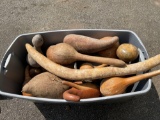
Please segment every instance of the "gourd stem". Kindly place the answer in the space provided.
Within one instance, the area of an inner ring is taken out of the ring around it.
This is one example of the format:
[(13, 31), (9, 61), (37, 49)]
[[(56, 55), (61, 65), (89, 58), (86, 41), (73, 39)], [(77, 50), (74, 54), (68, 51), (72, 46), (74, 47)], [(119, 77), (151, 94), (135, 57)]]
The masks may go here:
[(160, 70), (157, 70), (155, 71), (143, 74), (138, 75), (131, 77), (127, 78), (126, 80), (126, 84), (130, 85), (136, 82), (143, 80), (147, 78), (152, 78), (150, 77), (156, 76), (160, 74)]
[(91, 56), (83, 54), (78, 53), (76, 54), (76, 58), (77, 60), (88, 61), (102, 64), (106, 64), (113, 65), (121, 67), (126, 65), (125, 62), (124, 62), (121, 60), (113, 58), (106, 58), (94, 56)]
[(80, 89), (84, 88), (79, 85), (71, 82), (66, 81), (62, 81), (62, 83), (71, 87), (73, 87), (77, 89), (82, 90)]

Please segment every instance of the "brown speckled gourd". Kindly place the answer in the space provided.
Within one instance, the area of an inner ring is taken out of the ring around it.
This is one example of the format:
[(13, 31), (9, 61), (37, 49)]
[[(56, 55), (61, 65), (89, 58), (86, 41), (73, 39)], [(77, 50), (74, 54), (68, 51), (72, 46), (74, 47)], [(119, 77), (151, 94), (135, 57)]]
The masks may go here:
[(62, 95), (63, 97), (63, 92), (67, 90), (68, 88), (69, 90), (69, 86), (62, 84), (62, 82), (63, 80), (53, 74), (52, 74), (48, 72), (44, 72), (42, 73), (37, 75), (31, 79), (28, 83), (23, 86), (22, 91), (23, 92), (31, 94), (36, 97), (53, 98), (63, 98)]
[(69, 44), (75, 48), (78, 52), (86, 54), (90, 53), (94, 53), (105, 49), (110, 47), (115, 43), (118, 41), (118, 37), (117, 36), (111, 37), (106, 41), (105, 40), (101, 40), (94, 38), (82, 35), (72, 34), (68, 34), (70, 35), (66, 35), (63, 41), (65, 43)]
[(128, 66), (121, 68), (123, 67), (106, 67), (90, 69), (85, 69), (81, 70), (77, 69), (71, 69), (58, 64), (50, 60), (42, 54), (35, 50), (31, 45), (27, 43), (26, 46), (26, 48), (28, 52), (36, 62), (42, 66), (43, 68), (52, 73), (62, 78), (69, 80), (77, 81), (81, 80), (83, 81), (87, 79), (91, 79), (92, 80), (105, 78), (119, 76), (131, 75), (136, 74), (140, 72), (143, 72), (149, 70), (154, 67), (160, 64), (160, 54), (154, 56), (144, 61), (131, 64), (127, 65)]
[(46, 55), (49, 59), (57, 63), (62, 65), (69, 64), (70, 64), (78, 60), (92, 62), (98, 63), (102, 63), (102, 64), (104, 63), (110, 65), (118, 66), (120, 67), (124, 67), (126, 65), (124, 61), (118, 59), (112, 58), (108, 58), (92, 56), (87, 55), (79, 53), (70, 45), (66, 43), (58, 43), (58, 44), (50, 46), (47, 50)]

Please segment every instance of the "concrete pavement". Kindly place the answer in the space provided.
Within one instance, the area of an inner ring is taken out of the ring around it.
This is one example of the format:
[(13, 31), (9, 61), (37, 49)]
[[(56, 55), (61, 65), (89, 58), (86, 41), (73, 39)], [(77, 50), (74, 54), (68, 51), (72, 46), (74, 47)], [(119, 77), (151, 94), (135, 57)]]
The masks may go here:
[[(90, 29), (128, 29), (136, 32), (141, 39), (145, 46), (147, 50), (150, 57), (160, 53), (160, 0), (129, 0), (81, 0), (77, 1), (73, 0), (35, 0), (33, 1), (23, 0), (23, 2), (19, 0), (1, 0), (0, 7), (0, 60), (10, 44), (19, 34), (35, 32), (41, 31), (45, 31), (65, 29), (79, 29), (83, 28)], [(106, 120), (119, 120), (121, 119), (126, 120), (130, 119), (131, 120), (145, 119), (146, 120), (160, 120), (160, 76), (158, 76), (153, 78), (153, 82), (152, 89), (146, 95), (138, 96), (131, 100), (124, 103), (104, 104), (105, 103), (98, 104), (96, 103), (80, 105), (72, 105), (50, 104), (35, 104), (32, 102), (15, 98), (11, 99), (6, 99), (6, 97), (0, 96), (0, 120), (53, 120), (73, 120), (77, 119)], [(153, 69), (155, 70), (160, 68), (159, 66)]]

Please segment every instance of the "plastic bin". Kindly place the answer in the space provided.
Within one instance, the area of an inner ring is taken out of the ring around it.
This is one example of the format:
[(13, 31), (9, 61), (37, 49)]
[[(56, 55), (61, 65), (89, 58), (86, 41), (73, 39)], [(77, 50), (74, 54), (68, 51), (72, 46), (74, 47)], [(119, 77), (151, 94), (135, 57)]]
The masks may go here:
[[(24, 69), (26, 65), (26, 58), (27, 52), (25, 48), (25, 43), (30, 43), (31, 45), (31, 40), (33, 36), (39, 33), (43, 36), (45, 42), (42, 48), (43, 51), (46, 51), (47, 47), (53, 44), (55, 44), (61, 42), (66, 35), (71, 33), (89, 36), (95, 38), (101, 38), (107, 36), (113, 36), (115, 35), (119, 37), (120, 41), (120, 43), (130, 43), (135, 45), (139, 50), (139, 57), (136, 61), (142, 61), (148, 58), (148, 54), (142, 42), (138, 36), (133, 32), (128, 30), (118, 30), (98, 29), (80, 29), (76, 30), (59, 30), (43, 32), (31, 33), (19, 35), (11, 44), (5, 53), (2, 59), (0, 69), (0, 94), (4, 96), (20, 98), (34, 101), (35, 102), (59, 103), (67, 103), (69, 102), (63, 99), (54, 99), (44, 98), (32, 97), (22, 96), (21, 93), (22, 85), (24, 78)], [(79, 103), (90, 102), (100, 102), (104, 101), (109, 103), (110, 102), (124, 101), (125, 100), (133, 97), (134, 96), (140, 95), (145, 93), (149, 91), (151, 87), (151, 79), (147, 79), (142, 81), (138, 82), (131, 86), (130, 87), (126, 93), (112, 96), (101, 97), (95, 98), (86, 99), (82, 99)]]

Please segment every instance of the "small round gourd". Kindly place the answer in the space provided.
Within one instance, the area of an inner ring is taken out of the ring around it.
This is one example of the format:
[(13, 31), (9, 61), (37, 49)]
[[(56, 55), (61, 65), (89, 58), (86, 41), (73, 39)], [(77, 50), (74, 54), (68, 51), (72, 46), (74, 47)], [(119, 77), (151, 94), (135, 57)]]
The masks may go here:
[(124, 43), (122, 44), (118, 47), (118, 48), (116, 52), (118, 58), (122, 60), (127, 63), (134, 61), (138, 56), (139, 55), (137, 47), (132, 44), (128, 43)]

